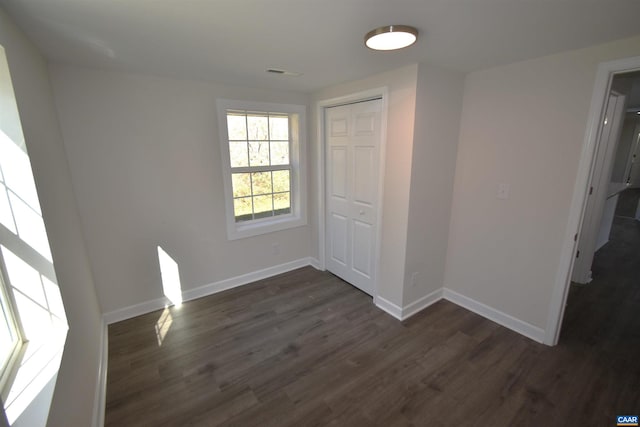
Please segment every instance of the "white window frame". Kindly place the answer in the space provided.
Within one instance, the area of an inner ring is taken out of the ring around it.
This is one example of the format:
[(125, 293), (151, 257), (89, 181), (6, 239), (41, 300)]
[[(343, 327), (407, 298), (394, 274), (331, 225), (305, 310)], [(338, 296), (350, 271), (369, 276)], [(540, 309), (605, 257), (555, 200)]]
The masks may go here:
[(11, 351), (7, 360), (0, 368), (0, 396), (3, 402), (7, 397), (9, 391), (9, 387), (17, 370), (19, 360), (26, 343), (17, 312), (14, 308), (14, 303), (12, 299), (12, 294), (4, 277), (4, 272), (1, 254), (0, 255), (0, 296), (3, 300), (2, 307), (0, 310), (0, 316), (6, 316), (8, 321), (11, 332), (17, 337), (17, 341)]
[[(234, 240), (307, 225), (306, 208), (307, 204), (306, 167), (306, 106), (300, 105), (253, 102), (234, 100), (218, 99), (217, 104), (220, 139), (221, 157), (224, 187), (227, 236), (229, 240)], [(291, 213), (239, 222), (235, 221), (232, 184), (232, 170), (230, 162), (229, 143), (227, 121), (227, 113), (229, 111), (244, 111), (251, 113), (288, 114), (290, 122), (297, 121), (297, 132), (293, 132), (290, 123), (290, 155), (291, 171), (290, 175), (291, 197)]]

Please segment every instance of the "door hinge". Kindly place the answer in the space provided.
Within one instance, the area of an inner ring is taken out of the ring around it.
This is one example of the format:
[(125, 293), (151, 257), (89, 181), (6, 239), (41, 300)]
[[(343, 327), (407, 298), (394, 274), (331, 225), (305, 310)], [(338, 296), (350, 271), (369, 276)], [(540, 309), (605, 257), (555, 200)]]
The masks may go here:
[(593, 187), (591, 186), (589, 191), (589, 195), (592, 195), (593, 193)]
[(580, 253), (579, 249), (576, 254), (576, 258), (579, 258)]
[(574, 236), (574, 242), (576, 242), (578, 237), (578, 233), (577, 232)]

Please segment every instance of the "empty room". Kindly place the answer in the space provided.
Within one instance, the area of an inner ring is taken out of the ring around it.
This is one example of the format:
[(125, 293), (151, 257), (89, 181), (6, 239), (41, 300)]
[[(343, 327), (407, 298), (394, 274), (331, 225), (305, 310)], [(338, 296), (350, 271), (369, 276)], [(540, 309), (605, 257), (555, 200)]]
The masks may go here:
[(640, 97), (640, 3), (636, 0), (458, 0), (230, 1), (0, 0), (0, 390), (2, 427), (203, 426), (500, 426), (637, 425), (640, 411), (640, 218), (638, 164)]

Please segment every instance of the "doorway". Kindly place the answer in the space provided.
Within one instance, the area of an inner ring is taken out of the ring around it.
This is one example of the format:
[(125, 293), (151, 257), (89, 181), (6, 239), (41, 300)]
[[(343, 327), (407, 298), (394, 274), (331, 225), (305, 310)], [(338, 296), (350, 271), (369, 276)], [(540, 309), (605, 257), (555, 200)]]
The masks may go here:
[(579, 237), (586, 220), (586, 207), (591, 195), (591, 189), (595, 183), (594, 178), (603, 172), (597, 168), (596, 161), (599, 139), (605, 120), (605, 113), (611, 91), (614, 77), (622, 74), (640, 71), (640, 57), (634, 57), (620, 60), (601, 63), (598, 67), (593, 95), (590, 108), (586, 134), (578, 170), (570, 211), (567, 231), (554, 291), (551, 302), (544, 343), (554, 345), (558, 343), (571, 281), (571, 277), (577, 254)]
[(382, 209), (385, 122), (386, 112), (385, 98), (386, 90), (379, 90), (321, 102), (319, 106), (319, 121), (322, 161), (319, 175), (321, 187), (320, 214), (320, 246), (321, 266), (371, 296), (376, 297)]

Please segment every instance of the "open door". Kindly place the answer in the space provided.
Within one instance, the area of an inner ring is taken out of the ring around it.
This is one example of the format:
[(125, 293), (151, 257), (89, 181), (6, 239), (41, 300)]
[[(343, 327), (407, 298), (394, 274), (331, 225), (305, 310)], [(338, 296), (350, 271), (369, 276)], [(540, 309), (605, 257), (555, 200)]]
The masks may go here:
[(609, 95), (601, 128), (598, 143), (598, 150), (596, 155), (583, 224), (580, 234), (577, 253), (571, 280), (577, 283), (587, 283), (591, 281), (591, 267), (594, 255), (597, 248), (598, 233), (602, 219), (612, 173), (614, 157), (624, 118), (625, 96), (612, 91)]

